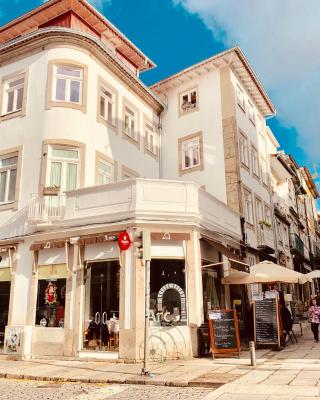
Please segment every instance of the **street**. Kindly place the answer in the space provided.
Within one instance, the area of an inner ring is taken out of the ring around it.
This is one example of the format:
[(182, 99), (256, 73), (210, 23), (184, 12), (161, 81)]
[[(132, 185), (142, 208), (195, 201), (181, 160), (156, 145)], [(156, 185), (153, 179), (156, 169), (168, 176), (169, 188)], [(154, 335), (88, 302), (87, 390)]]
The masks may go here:
[(105, 399), (140, 400), (166, 400), (173, 399), (177, 400), (202, 399), (213, 390), (210, 389), (200, 388), (184, 388), (157, 386), (141, 385), (110, 385), (106, 384), (102, 385), (73, 383), (56, 383), (41, 381), (26, 381), (20, 380), (0, 379), (0, 400), (27, 400), (31, 399), (44, 400), (101, 400)]

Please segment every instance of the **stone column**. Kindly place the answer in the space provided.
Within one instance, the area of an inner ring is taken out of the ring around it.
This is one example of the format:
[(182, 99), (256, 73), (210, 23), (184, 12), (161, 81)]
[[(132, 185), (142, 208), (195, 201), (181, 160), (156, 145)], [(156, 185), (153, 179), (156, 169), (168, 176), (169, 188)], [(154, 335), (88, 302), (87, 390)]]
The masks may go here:
[(190, 330), (192, 355), (195, 356), (198, 354), (198, 350), (197, 329), (203, 321), (203, 299), (202, 282), (201, 259), (201, 254), (199, 237), (199, 233), (195, 231), (191, 231), (191, 240), (186, 241), (186, 276), (188, 321)]
[(143, 356), (144, 321), (144, 267), (141, 261), (136, 259), (134, 253), (133, 246), (128, 250), (121, 253), (120, 260), (120, 321), (119, 344), (119, 358), (128, 361), (133, 361), (141, 360)]
[(63, 350), (65, 356), (70, 356), (74, 355), (73, 352), (73, 339), (72, 320), (71, 322), (72, 316), (71, 308), (72, 306), (72, 295), (73, 279), (74, 275), (73, 271), (74, 253), (74, 246), (70, 244), (68, 254), (68, 269), (66, 283), (66, 290), (65, 307), (64, 324), (65, 340)]

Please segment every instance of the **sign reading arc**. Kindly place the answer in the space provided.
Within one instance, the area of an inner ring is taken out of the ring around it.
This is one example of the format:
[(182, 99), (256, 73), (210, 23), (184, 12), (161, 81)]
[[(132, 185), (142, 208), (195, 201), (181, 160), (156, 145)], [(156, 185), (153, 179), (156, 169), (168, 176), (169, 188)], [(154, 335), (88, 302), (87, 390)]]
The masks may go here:
[(162, 232), (151, 232), (151, 239), (154, 240), (169, 241), (173, 241), (190, 240), (190, 233), (180, 233)]

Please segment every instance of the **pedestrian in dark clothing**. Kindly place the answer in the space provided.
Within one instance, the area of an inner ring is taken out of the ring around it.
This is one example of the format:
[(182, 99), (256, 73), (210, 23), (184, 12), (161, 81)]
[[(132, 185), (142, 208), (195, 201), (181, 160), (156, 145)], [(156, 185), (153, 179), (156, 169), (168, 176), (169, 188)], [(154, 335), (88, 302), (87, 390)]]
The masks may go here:
[(317, 300), (313, 298), (310, 302), (309, 315), (309, 321), (311, 324), (311, 329), (314, 336), (315, 341), (319, 343), (319, 333), (320, 313), (320, 308), (317, 304)]

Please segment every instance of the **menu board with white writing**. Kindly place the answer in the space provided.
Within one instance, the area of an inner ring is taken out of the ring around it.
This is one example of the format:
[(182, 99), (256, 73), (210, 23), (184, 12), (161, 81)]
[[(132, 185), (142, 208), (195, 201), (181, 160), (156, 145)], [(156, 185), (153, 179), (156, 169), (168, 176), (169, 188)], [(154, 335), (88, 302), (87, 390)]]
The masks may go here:
[(229, 310), (211, 310), (209, 313), (209, 322), (211, 338), (211, 347), (213, 353), (236, 352), (240, 353), (240, 344), (239, 337), (238, 324), (236, 312), (233, 308)]
[(279, 328), (278, 307), (278, 303), (277, 298), (268, 298), (264, 299), (255, 301), (254, 306), (254, 312), (255, 334), (255, 342), (258, 344), (270, 344), (279, 345)]

